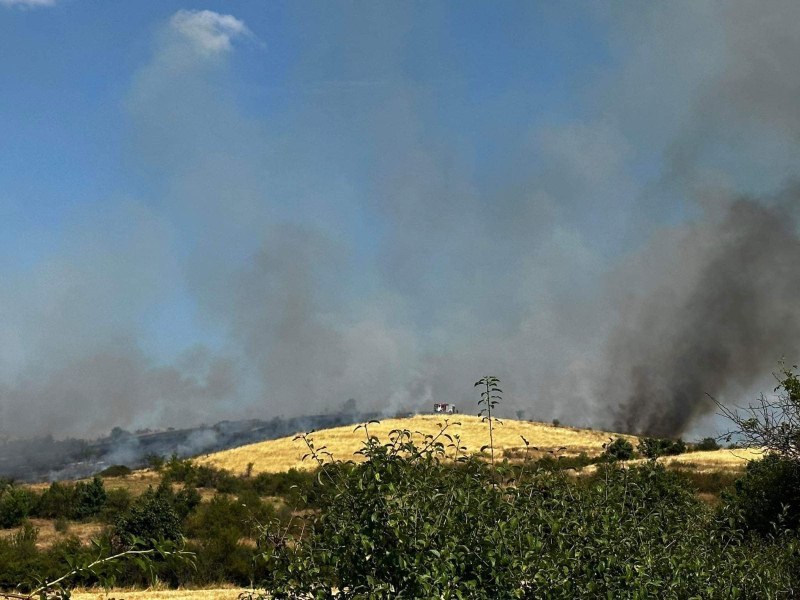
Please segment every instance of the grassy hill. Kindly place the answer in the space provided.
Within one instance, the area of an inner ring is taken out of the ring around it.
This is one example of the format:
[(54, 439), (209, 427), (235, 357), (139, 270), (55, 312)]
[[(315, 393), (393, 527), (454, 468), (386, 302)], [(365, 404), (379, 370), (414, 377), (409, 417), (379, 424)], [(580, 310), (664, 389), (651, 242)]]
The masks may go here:
[[(530, 444), (529, 458), (534, 460), (550, 453), (560, 456), (574, 456), (584, 453), (590, 457), (602, 454), (604, 444), (615, 437), (624, 437), (637, 446), (636, 437), (608, 432), (559, 426), (543, 423), (505, 419), (495, 427), (495, 452), (499, 459), (520, 460), (524, 455), (523, 435)], [(314, 461), (301, 459), (309, 451), (303, 442), (290, 437), (250, 444), (194, 458), (192, 463), (226, 470), (236, 476), (248, 472), (248, 465), (252, 464), (251, 475), (284, 473), (292, 469), (309, 470), (317, 466)], [(691, 474), (701, 490), (709, 484), (698, 478), (723, 475), (718, 485), (729, 483), (743, 470), (747, 462), (761, 457), (760, 451), (747, 449), (725, 450), (694, 452), (659, 459), (671, 468)], [(337, 459), (362, 460), (361, 455), (354, 454), (362, 447), (365, 437), (364, 429), (349, 425), (320, 430), (311, 434), (317, 448), (325, 447)], [(73, 536), (84, 542), (97, 535), (104, 526), (98, 521), (67, 521), (59, 531), (54, 520), (32, 518), (31, 523), (38, 529), (37, 548), (48, 548)], [(394, 429), (407, 429), (416, 433), (415, 440), (419, 441), (426, 435), (435, 435), (446, 420), (439, 415), (421, 415), (407, 418), (389, 419), (369, 425), (369, 433), (386, 442)], [(459, 438), (467, 453), (478, 453), (488, 442), (487, 425), (478, 417), (470, 415), (452, 415), (449, 419), (448, 433)], [(120, 477), (103, 477), (105, 489), (111, 493), (118, 491), (137, 497), (150, 488), (157, 487), (164, 473), (146, 468)], [(199, 487), (198, 492), (203, 503), (212, 500), (219, 492), (212, 487)], [(26, 489), (39, 494), (44, 493), (49, 483), (25, 484)], [(21, 531), (21, 526), (0, 530), (0, 538), (9, 538)], [(177, 491), (184, 487), (176, 482), (172, 487)], [(590, 466), (582, 472), (591, 473), (595, 468)], [(640, 458), (629, 462), (635, 464), (645, 461)], [(714, 494), (704, 494), (711, 499)]]
[[(556, 453), (562, 456), (573, 456), (584, 453), (591, 457), (602, 453), (604, 444), (615, 437), (623, 437), (636, 446), (639, 440), (634, 436), (604, 431), (560, 426), (537, 422), (503, 419), (494, 432), (496, 457), (502, 458), (521, 458), (525, 450), (522, 435), (530, 442), (530, 458), (538, 458), (548, 453)], [(251, 463), (251, 474), (285, 472), (291, 468), (312, 469), (316, 463), (301, 458), (309, 451), (302, 441), (289, 436), (280, 439), (250, 444), (198, 457), (194, 461), (198, 464), (225, 469), (235, 474), (245, 473)], [(721, 450), (694, 452), (658, 459), (672, 467), (702, 471), (741, 471), (748, 461), (761, 458), (762, 452), (756, 449)], [(357, 430), (352, 426), (343, 426), (318, 431), (311, 434), (316, 447), (331, 452), (335, 459), (348, 460), (361, 460), (361, 456), (354, 453), (362, 447), (366, 435), (363, 428)], [(407, 429), (416, 433), (415, 440), (438, 432), (445, 419), (438, 415), (418, 415), (413, 417), (388, 419), (369, 426), (369, 434), (388, 442), (390, 431), (397, 429)], [(449, 420), (448, 434), (460, 436), (461, 445), (466, 447), (466, 453), (477, 453), (488, 441), (487, 425), (476, 415), (453, 415)]]
[[(625, 437), (635, 444), (635, 437), (594, 430), (560, 427), (543, 423), (504, 419), (494, 430), (495, 451), (497, 456), (519, 457), (525, 448), (521, 435), (525, 437), (533, 449), (530, 455), (535, 458), (549, 452), (559, 452), (566, 455), (576, 455), (584, 452), (591, 457), (600, 454), (604, 443), (615, 437)], [(252, 474), (282, 472), (291, 468), (312, 469), (315, 463), (301, 460), (308, 451), (304, 443), (290, 436), (284, 438), (242, 446), (196, 458), (197, 463), (223, 468), (235, 473), (243, 473), (252, 462)], [(355, 431), (353, 426), (344, 426), (313, 432), (312, 437), (317, 448), (325, 447), (337, 459), (360, 459), (354, 453), (361, 448), (365, 435), (363, 428)], [(390, 431), (397, 429), (406, 429), (419, 433), (419, 437), (436, 434), (445, 420), (439, 415), (420, 415), (408, 418), (388, 419), (369, 426), (369, 432), (383, 441), (388, 441)], [(488, 443), (488, 429), (478, 416), (450, 415), (448, 433), (454, 436), (458, 435), (467, 453), (475, 453)]]

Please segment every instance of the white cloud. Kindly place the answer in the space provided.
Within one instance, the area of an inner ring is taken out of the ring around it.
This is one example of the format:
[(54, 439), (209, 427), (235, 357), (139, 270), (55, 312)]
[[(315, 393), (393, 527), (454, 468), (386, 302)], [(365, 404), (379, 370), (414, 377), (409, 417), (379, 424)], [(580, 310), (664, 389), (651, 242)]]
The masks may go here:
[(230, 15), (224, 15), (208, 10), (197, 11), (191, 10), (180, 10), (172, 16), (170, 23), (171, 27), (193, 43), (198, 50), (206, 54), (214, 54), (229, 51), (231, 47), (231, 41), (235, 38), (252, 35), (250, 31), (242, 21)]
[(54, 6), (57, 0), (0, 0), (0, 6), (28, 8), (44, 6)]

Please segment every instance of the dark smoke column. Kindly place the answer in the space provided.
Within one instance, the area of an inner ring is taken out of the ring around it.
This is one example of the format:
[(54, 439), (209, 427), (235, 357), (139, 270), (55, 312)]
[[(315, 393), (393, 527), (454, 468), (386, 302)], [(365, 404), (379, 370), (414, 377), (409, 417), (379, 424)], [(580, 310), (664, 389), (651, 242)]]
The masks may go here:
[(782, 357), (795, 361), (800, 351), (800, 244), (796, 223), (785, 208), (800, 205), (799, 189), (792, 189), (778, 206), (747, 199), (734, 200), (713, 216), (687, 227), (677, 238), (675, 257), (658, 277), (660, 282), (646, 293), (623, 304), (621, 325), (614, 331), (609, 342), (604, 400), (614, 408), (613, 426), (618, 430), (661, 436), (681, 435), (696, 418), (710, 412), (714, 406), (707, 393), (717, 397), (726, 392), (744, 391), (775, 368)]

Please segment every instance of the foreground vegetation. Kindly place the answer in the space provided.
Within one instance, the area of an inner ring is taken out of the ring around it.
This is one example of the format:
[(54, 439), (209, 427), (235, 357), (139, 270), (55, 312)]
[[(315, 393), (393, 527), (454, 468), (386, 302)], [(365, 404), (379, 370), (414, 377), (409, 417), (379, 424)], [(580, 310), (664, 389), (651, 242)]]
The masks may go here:
[(268, 575), (263, 584), (274, 598), (770, 598), (789, 597), (800, 584), (800, 546), (793, 528), (779, 526), (760, 530), (760, 526), (774, 521), (778, 514), (753, 514), (741, 509), (750, 500), (733, 494), (724, 505), (714, 510), (698, 501), (685, 479), (654, 462), (628, 469), (606, 462), (589, 478), (574, 478), (560, 471), (508, 466), (496, 469), (472, 456), (452, 466), (442, 460), (448, 450), (458, 452), (446, 436), (417, 446), (408, 431), (396, 431), (387, 445), (370, 436), (362, 452), (368, 459), (362, 464), (335, 463), (323, 465), (319, 474), (318, 511), (305, 518), (302, 537), (276, 527), (267, 528), (261, 542)]
[[(561, 454), (596, 456), (603, 452), (603, 445), (619, 434), (598, 430), (592, 430), (524, 420), (504, 419), (502, 424), (494, 429), (494, 448), (497, 454), (512, 459), (524, 455), (526, 450), (521, 437), (530, 441), (528, 456), (538, 458), (561, 448)], [(251, 474), (284, 472), (291, 468), (306, 470), (316, 466), (301, 459), (306, 451), (302, 441), (289, 437), (237, 447), (197, 458), (197, 464), (226, 469), (234, 473), (246, 473), (249, 465)], [(363, 436), (353, 431), (353, 426), (342, 426), (319, 431), (313, 434), (318, 444), (325, 447), (337, 459), (364, 460), (364, 456), (356, 453), (360, 450)], [(467, 453), (477, 453), (489, 442), (487, 426), (479, 416), (464, 414), (452, 415), (451, 434), (458, 435)], [(442, 417), (435, 415), (416, 415), (412, 417), (384, 419), (370, 427), (372, 433), (382, 439), (386, 439), (390, 432), (396, 429), (409, 429), (423, 435), (436, 434)], [(636, 445), (637, 437), (624, 435), (625, 439)]]
[[(167, 589), (160, 587), (143, 590), (126, 590), (122, 593), (114, 592), (111, 597), (122, 597), (126, 600), (241, 600), (243, 594), (248, 594), (251, 590), (229, 586), (225, 587), (200, 589)], [(94, 590), (80, 590), (72, 592), (71, 596), (72, 600), (108, 600), (110, 593), (102, 589)]]
[[(147, 480), (118, 468), (107, 473), (116, 477), (69, 484), (55, 483), (45, 488), (7, 485), (0, 495), (0, 515), (18, 532), (0, 539), (0, 589), (33, 590), (41, 579), (54, 579), (76, 563), (88, 563), (101, 554), (132, 547), (136, 540), (148, 548), (148, 539), (186, 541), (184, 549), (195, 554), (195, 568), (180, 561), (154, 562), (154, 575), (165, 586), (268, 585), (276, 589), (298, 582), (277, 581), (278, 573), (311, 572), (300, 565), (310, 558), (301, 553), (321, 543), (340, 550), (331, 555), (342, 561), (349, 542), (321, 526), (336, 515), (341, 529), (365, 541), (389, 522), (398, 537), (424, 531), (424, 537), (398, 545), (394, 539), (368, 542), (418, 554), (396, 558), (409, 564), (447, 564), (454, 558), (436, 544), (464, 546), (467, 555), (479, 548), (472, 536), (501, 525), (493, 535), (516, 533), (518, 545), (552, 562), (545, 540), (552, 538), (573, 546), (577, 535), (568, 525), (585, 521), (613, 524), (646, 540), (654, 521), (628, 521), (628, 516), (646, 510), (673, 522), (700, 535), (695, 518), (710, 526), (742, 512), (730, 503), (738, 496), (730, 485), (736, 475), (675, 473), (653, 463), (627, 470), (602, 456), (521, 457), (517, 462), (499, 462), (496, 471), (479, 458), (468, 458), (447, 431), (426, 450), (412, 450), (408, 431), (388, 449), (380, 446), (370, 432), (370, 442), (361, 453), (365, 464), (323, 461), (316, 469), (275, 474), (241, 475), (175, 458), (160, 464)], [(771, 543), (750, 539), (740, 518), (736, 525), (741, 531), (724, 539), (755, 561)], [(114, 572), (116, 586), (141, 587), (151, 584), (151, 573), (127, 563)], [(697, 500), (697, 491), (719, 493), (731, 489), (726, 512), (706, 506)], [(30, 520), (49, 519), (63, 535), (46, 545)], [(378, 555), (359, 547), (348, 549), (352, 561), (375, 562)], [(89, 524), (101, 547), (82, 544), (76, 534)], [(102, 580), (88, 573), (75, 578), (75, 584), (94, 585)], [(348, 588), (329, 567), (326, 571), (330, 587)], [(122, 484), (129, 478), (134, 491), (150, 480), (154, 485), (135, 496)], [(574, 470), (593, 464), (594, 473), (576, 479)], [(583, 531), (598, 543), (609, 531)], [(364, 503), (374, 507), (387, 506), (382, 512), (362, 512)], [(503, 544), (496, 546), (509, 561), (514, 557)], [(480, 557), (480, 565), (497, 559), (492, 554)], [(627, 489), (627, 500), (620, 505), (619, 489)], [(582, 537), (580, 543), (585, 549), (598, 548)], [(615, 547), (620, 541), (606, 538), (601, 544)], [(661, 514), (660, 493), (669, 512)], [(527, 562), (527, 554), (517, 554), (515, 561)], [(525, 527), (533, 527), (538, 532), (533, 539)], [(397, 516), (385, 511), (393, 507), (401, 511)], [(647, 504), (631, 505), (644, 496)], [(405, 518), (413, 513), (413, 529)], [(532, 520), (546, 514), (548, 522)], [(472, 533), (459, 541), (463, 529)], [(651, 560), (662, 559), (649, 549)], [(630, 550), (631, 538), (621, 547)]]
[[(139, 587), (156, 580), (167, 586), (208, 586), (225, 582), (260, 590), (254, 594), (274, 598), (790, 598), (800, 589), (800, 462), (768, 446), (764, 459), (750, 462), (743, 473), (694, 470), (689, 462), (667, 465), (664, 460), (692, 459), (682, 441), (641, 439), (635, 447), (626, 436), (606, 441), (601, 453), (561, 456), (541, 453), (522, 436), (519, 448), (497, 452), (492, 443), (502, 428), (487, 408), (483, 419), (493, 433), (482, 453), (469, 453), (454, 424), (446, 421), (433, 433), (415, 433), (398, 427), (379, 439), (375, 422), (358, 427), (363, 441), (356, 460), (338, 461), (310, 435), (299, 435), (313, 470), (255, 474), (251, 465), (240, 474), (186, 460), (154, 461), (159, 482), (136, 497), (122, 487), (107, 488), (102, 478), (73, 485), (55, 484), (40, 490), (6, 484), (0, 491), (0, 519), (19, 528), (14, 536), (0, 539), (0, 587), (29, 591), (42, 588), (36, 577), (49, 579), (113, 553), (128, 553), (140, 560), (112, 565), (106, 573), (78, 568), (72, 577), (73, 584)], [(75, 521), (103, 523), (98, 543), (92, 548), (71, 537), (42, 548), (29, 518), (50, 518), (68, 530)], [(792, 373), (783, 389), (800, 408), (800, 386)], [(488, 398), (500, 400), (496, 379), (484, 388)], [(705, 440), (699, 445), (715, 455), (716, 441)], [(700, 493), (713, 495), (715, 502), (701, 502)], [(125, 477), (123, 467), (107, 473)]]

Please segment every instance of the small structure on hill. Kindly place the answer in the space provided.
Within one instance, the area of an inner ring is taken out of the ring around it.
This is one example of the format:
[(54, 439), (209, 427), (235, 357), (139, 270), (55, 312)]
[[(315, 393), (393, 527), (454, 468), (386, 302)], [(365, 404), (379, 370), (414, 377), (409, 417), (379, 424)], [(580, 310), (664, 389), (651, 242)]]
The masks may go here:
[(456, 407), (454, 404), (444, 403), (434, 403), (434, 413), (440, 413), (453, 414), (458, 412)]

